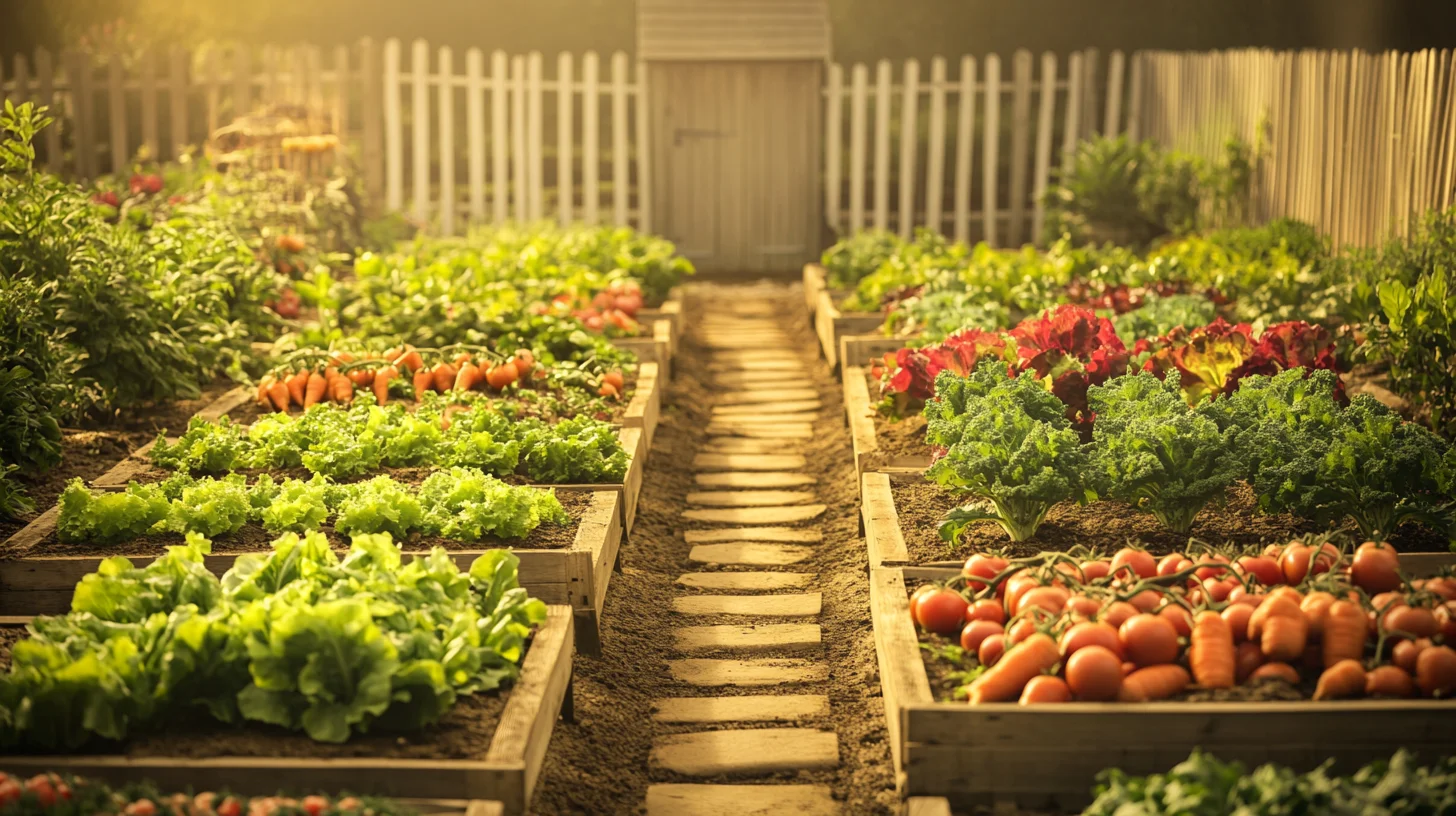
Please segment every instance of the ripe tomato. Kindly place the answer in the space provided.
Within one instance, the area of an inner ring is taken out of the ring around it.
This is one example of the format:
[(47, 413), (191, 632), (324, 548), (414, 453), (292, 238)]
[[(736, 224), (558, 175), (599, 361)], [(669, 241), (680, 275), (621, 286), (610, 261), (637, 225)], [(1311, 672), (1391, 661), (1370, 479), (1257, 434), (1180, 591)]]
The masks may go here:
[(156, 816), (157, 810), (155, 803), (148, 799), (142, 799), (131, 802), (124, 809), (125, 816)]
[(321, 816), (329, 807), (329, 800), (321, 796), (314, 795), (305, 797), (301, 803), (303, 810), (310, 816)]
[(1170, 604), (1157, 613), (1159, 617), (1166, 619), (1173, 625), (1175, 630), (1180, 637), (1190, 637), (1193, 622), (1191, 613), (1186, 609), (1175, 604)]
[(1005, 652), (1006, 645), (1004, 637), (989, 637), (982, 641), (977, 653), (978, 662), (985, 667), (993, 666)]
[[(1218, 578), (1228, 573), (1227, 568), (1215, 566), (1201, 566), (1195, 572), (1195, 577), (1202, 581), (1212, 578)], [(1207, 564), (1213, 563), (1224, 564), (1230, 563), (1228, 557), (1216, 553), (1201, 555), (1196, 562)]]
[(1069, 702), (1072, 698), (1072, 694), (1066, 682), (1060, 678), (1053, 675), (1039, 675), (1027, 683), (1019, 700), (1019, 704), (1025, 705)]
[(33, 795), (44, 808), (51, 808), (57, 800), (57, 794), (53, 780), (46, 774), (38, 774), (25, 782), (25, 790)]
[(1323, 545), (1319, 550), (1300, 543), (1291, 543), (1284, 551), (1279, 562), (1287, 584), (1300, 584), (1310, 574), (1318, 574), (1329, 571), (1333, 567), (1339, 551), (1326, 550), (1330, 545)]
[(1125, 601), (1115, 601), (1102, 608), (1100, 619), (1111, 626), (1119, 627), (1127, 620), (1140, 613), (1138, 609)]
[(501, 390), (516, 382), (520, 375), (514, 362), (507, 361), (499, 365), (491, 367), (486, 374), (486, 382), (492, 389)]
[(1013, 616), (1019, 613), (1021, 596), (1040, 585), (1042, 581), (1029, 573), (1019, 573), (1006, 580), (1005, 606), (1009, 615)]
[(1162, 593), (1155, 590), (1149, 589), (1138, 593), (1127, 600), (1131, 605), (1140, 611), (1145, 612), (1150, 612), (1155, 609), (1162, 603), (1163, 597)]
[(1006, 560), (992, 556), (980, 554), (974, 554), (967, 559), (962, 569), (962, 573), (968, 580), (966, 585), (974, 591), (980, 591), (988, 585), (986, 581), (973, 580), (977, 578), (989, 580), (993, 578), (1006, 568), (1007, 564)]
[(1369, 593), (1382, 593), (1400, 589), (1399, 560), (1396, 551), (1387, 544), (1376, 542), (1365, 542), (1356, 549), (1350, 568), (1350, 577), (1354, 584)]
[(984, 620), (993, 622), (999, 625), (1004, 625), (1006, 618), (1005, 612), (999, 600), (989, 598), (974, 601), (967, 607), (966, 616), (967, 623), (974, 620)]
[(1236, 585), (1229, 592), (1227, 599), (1230, 603), (1251, 605), (1250, 606), (1257, 607), (1266, 597), (1264, 593), (1252, 593), (1247, 590), (1241, 585)]
[(1096, 617), (1102, 606), (1101, 601), (1085, 595), (1074, 595), (1069, 597), (1064, 607), (1064, 612), (1090, 620)]
[(1238, 643), (1235, 652), (1235, 675), (1237, 683), (1242, 683), (1256, 670), (1264, 663), (1264, 656), (1258, 643), (1247, 641)]
[(913, 620), (918, 623), (918, 613), (917, 608), (920, 601), (925, 597), (939, 589), (938, 585), (932, 584), (923, 584), (916, 589), (911, 595), (908, 602), (910, 612)]
[(1157, 616), (1144, 613), (1128, 618), (1118, 629), (1124, 652), (1128, 659), (1142, 667), (1174, 662), (1178, 654), (1177, 632), (1172, 622)]
[(1081, 622), (1073, 625), (1063, 632), (1058, 644), (1064, 658), (1088, 646), (1097, 645), (1109, 649), (1121, 659), (1122, 653), (1122, 646), (1115, 628), (1103, 622)]
[(955, 591), (948, 588), (939, 588), (921, 598), (919, 602), (914, 608), (916, 622), (928, 631), (943, 635), (951, 635), (960, 631), (968, 603), (965, 598)]
[(989, 637), (995, 636), (999, 637), (1004, 634), (1004, 628), (1000, 623), (984, 620), (975, 620), (966, 624), (960, 634), (960, 647), (970, 653), (977, 653), (983, 641)]
[(306, 241), (302, 236), (293, 234), (286, 234), (281, 236), (277, 240), (277, 247), (284, 252), (295, 253), (303, 251), (306, 247)]
[(1193, 562), (1188, 559), (1181, 553), (1173, 553), (1165, 556), (1157, 562), (1157, 576), (1166, 576), (1173, 575), (1186, 569), (1192, 566)]
[(217, 816), (242, 816), (242, 809), (240, 801), (233, 797), (229, 796), (222, 801), (216, 808)]
[(1008, 637), (1013, 645), (1024, 641), (1037, 631), (1035, 622), (1029, 618), (1021, 618), (1012, 623), (1008, 631)]
[(1433, 646), (1422, 651), (1417, 660), (1415, 676), (1417, 685), (1426, 695), (1441, 698), (1447, 697), (1456, 691), (1456, 651), (1448, 646)]
[(6, 807), (5, 806), (20, 799), (23, 794), (23, 790), (17, 780), (8, 778), (0, 782), (0, 808)]
[(1432, 645), (1430, 640), (1423, 639), (1413, 641), (1405, 640), (1397, 642), (1391, 652), (1391, 663), (1414, 675), (1418, 657), (1421, 652)]
[(1226, 600), (1233, 587), (1228, 581), (1213, 577), (1204, 578), (1201, 585), (1208, 602), (1220, 603)]
[(1083, 561), (1080, 565), (1085, 584), (1107, 576), (1111, 570), (1111, 566), (1109, 562), (1101, 560)]
[(1233, 635), (1234, 641), (1237, 644), (1247, 640), (1248, 623), (1255, 610), (1253, 605), (1242, 603), (1234, 603), (1226, 607), (1220, 614), (1229, 626)]
[(1024, 593), (1019, 599), (1018, 610), (1023, 613), (1034, 607), (1038, 607), (1044, 610), (1054, 617), (1061, 613), (1069, 597), (1068, 591), (1061, 587), (1047, 586), (1033, 588)]
[[(1154, 577), (1157, 573), (1158, 565), (1153, 556), (1144, 550), (1131, 547), (1124, 547), (1114, 554), (1111, 563), (1111, 572), (1116, 573), (1126, 565), (1140, 578)], [(1126, 577), (1125, 569), (1121, 576)]]
[(1236, 565), (1239, 571), (1252, 577), (1261, 584), (1268, 586), (1284, 583), (1284, 575), (1277, 559), (1267, 556), (1243, 556), (1237, 560)]
[(1384, 628), (1389, 631), (1396, 631), (1415, 638), (1432, 638), (1440, 631), (1440, 627), (1432, 610), (1428, 608), (1399, 605), (1387, 612), (1383, 619)]
[(1071, 655), (1066, 662), (1066, 682), (1078, 699), (1090, 701), (1109, 701), (1116, 698), (1121, 688), (1123, 679), (1122, 661), (1115, 653), (1103, 646), (1089, 645)]

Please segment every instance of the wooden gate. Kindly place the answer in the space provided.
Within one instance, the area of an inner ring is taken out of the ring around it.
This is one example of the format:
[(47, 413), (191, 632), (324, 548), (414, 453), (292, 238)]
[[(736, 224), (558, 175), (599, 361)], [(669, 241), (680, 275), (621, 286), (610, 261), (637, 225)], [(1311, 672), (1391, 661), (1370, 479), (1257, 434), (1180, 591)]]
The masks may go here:
[(648, 78), (654, 190), (652, 219), (656, 229), (677, 244), (680, 251), (705, 271), (789, 271), (818, 255), (820, 226), (818, 169), (820, 165), (822, 61), (754, 61), (750, 62), (665, 62), (649, 64)]

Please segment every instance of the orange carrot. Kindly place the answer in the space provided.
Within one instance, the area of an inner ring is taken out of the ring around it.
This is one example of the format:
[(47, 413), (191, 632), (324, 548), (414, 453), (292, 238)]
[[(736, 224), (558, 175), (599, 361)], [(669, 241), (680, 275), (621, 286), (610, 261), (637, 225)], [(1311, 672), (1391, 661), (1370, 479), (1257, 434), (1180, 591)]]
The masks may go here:
[(1226, 620), (1217, 612), (1205, 609), (1196, 616), (1190, 639), (1189, 663), (1193, 676), (1199, 685), (1205, 688), (1231, 688), (1235, 682), (1235, 650), (1232, 632)]
[(1300, 607), (1306, 618), (1310, 640), (1322, 638), (1325, 621), (1331, 606), (1336, 600), (1333, 594), (1323, 591), (1315, 591), (1309, 593), (1300, 603)]
[(969, 689), (969, 700), (972, 704), (1008, 701), (1017, 698), (1032, 679), (1057, 665), (1060, 660), (1060, 654), (1054, 639), (1043, 633), (1036, 633), (1014, 646), (997, 662), (973, 681)]
[(397, 376), (398, 372), (392, 364), (379, 369), (374, 376), (372, 386), (377, 404), (382, 405), (387, 402), (390, 382)]
[(480, 377), (480, 369), (474, 364), (468, 360), (460, 366), (452, 388), (457, 391), (467, 391), (473, 389)]
[(1345, 600), (1338, 600), (1331, 604), (1324, 618), (1323, 643), (1323, 665), (1327, 670), (1340, 662), (1349, 659), (1358, 660), (1363, 657), (1368, 631), (1366, 615), (1358, 604)]
[[(1117, 700), (1125, 702), (1142, 702), (1166, 699), (1184, 690), (1189, 684), (1191, 679), (1188, 671), (1178, 664), (1163, 664), (1139, 669), (1125, 677)], [(1194, 634), (1198, 631), (1195, 624)]]
[(1266, 662), (1260, 646), (1256, 643), (1247, 640), (1237, 645), (1235, 652), (1235, 676), (1236, 682), (1242, 684), (1261, 666)]
[(433, 374), (428, 368), (420, 367), (413, 374), (412, 381), (417, 401), (422, 400), (425, 393), (431, 389), (433, 382)]
[(327, 381), (326, 377), (317, 370), (309, 373), (305, 389), (304, 399), (302, 404), (306, 408), (318, 403), (324, 399), (326, 391)]
[(403, 352), (398, 359), (394, 361), (399, 369), (414, 372), (424, 369), (423, 361), (421, 356), (418, 351), (409, 346), (405, 346)]
[(1255, 669), (1248, 679), (1254, 681), (1269, 679), (1281, 679), (1293, 685), (1298, 685), (1300, 681), (1298, 673), (1293, 667), (1286, 663), (1280, 662), (1269, 662)]
[(1308, 624), (1302, 615), (1285, 617), (1281, 616), (1272, 617), (1265, 624), (1260, 642), (1261, 650), (1269, 660), (1289, 662), (1300, 658), (1305, 652)]
[(299, 371), (288, 377), (285, 381), (292, 404), (303, 405), (305, 397), (306, 386), (308, 379), (308, 371)]
[(353, 385), (360, 387), (368, 386), (372, 384), (374, 374), (372, 370), (367, 368), (357, 368), (350, 371), (347, 376)]
[(1408, 672), (1401, 668), (1393, 665), (1381, 665), (1366, 674), (1365, 696), (1383, 696), (1405, 698), (1413, 696), (1415, 692), (1414, 680)]
[(346, 377), (342, 376), (337, 376), (332, 385), (329, 396), (335, 402), (342, 404), (347, 404), (351, 402), (353, 397), (354, 387), (353, 383)]
[(256, 397), (259, 404), (266, 408), (270, 409), (273, 407), (269, 393), (269, 389), (276, 379), (272, 374), (263, 377), (260, 381), (257, 388)]
[(442, 362), (436, 365), (433, 370), (433, 385), (436, 390), (442, 393), (449, 391), (454, 383), (458, 372), (456, 366)]
[(268, 392), (269, 397), (274, 407), (279, 411), (286, 412), (289, 406), (289, 391), (287, 386), (282, 382), (276, 380), (269, 385)]
[(453, 358), (452, 363), (457, 367), (471, 361), (471, 355), (467, 352), (462, 351)]
[(1325, 670), (1320, 677), (1312, 699), (1316, 700), (1337, 699), (1353, 697), (1363, 694), (1367, 683), (1367, 674), (1360, 662), (1354, 659), (1341, 660)]

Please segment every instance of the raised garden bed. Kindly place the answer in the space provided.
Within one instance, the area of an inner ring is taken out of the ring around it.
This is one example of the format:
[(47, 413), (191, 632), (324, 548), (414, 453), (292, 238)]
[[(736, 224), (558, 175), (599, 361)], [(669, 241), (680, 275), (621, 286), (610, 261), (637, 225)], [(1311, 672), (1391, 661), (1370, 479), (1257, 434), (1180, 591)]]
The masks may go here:
[[(1055, 506), (1035, 536), (1013, 545), (999, 527), (989, 522), (971, 525), (955, 547), (939, 539), (938, 521), (959, 503), (953, 494), (924, 479), (920, 473), (866, 473), (861, 475), (862, 522), (871, 566), (959, 565), (973, 553), (1004, 548), (1019, 556), (1069, 549), (1078, 545), (1113, 551), (1134, 538), (1156, 555), (1183, 548), (1188, 540), (1161, 527), (1149, 514), (1137, 512), (1125, 505), (1105, 500), (1083, 507), (1069, 502)], [(1275, 542), (1287, 542), (1292, 537), (1318, 529), (1310, 522), (1283, 515), (1267, 515), (1256, 512), (1252, 490), (1239, 484), (1231, 490), (1225, 508), (1208, 508), (1198, 517), (1191, 535), (1212, 544), (1234, 543), (1247, 546)], [(1390, 540), (1402, 554), (1402, 565), (1430, 564), (1429, 575), (1440, 565), (1456, 564), (1456, 557), (1439, 536), (1422, 529), (1403, 528)]]
[(906, 569), (878, 568), (871, 570), (871, 609), (883, 695), (893, 754), (903, 793), (911, 797), (947, 797), (956, 808), (1007, 804), (1032, 808), (1072, 808), (1085, 805), (1097, 772), (1113, 765), (1135, 775), (1165, 771), (1171, 757), (1185, 757), (1195, 746), (1251, 766), (1271, 761), (1308, 771), (1326, 760), (1334, 760), (1337, 771), (1349, 772), (1404, 747), (1428, 757), (1456, 752), (1456, 703), (1430, 700), (1367, 700), (1330, 702), (1122, 703), (1070, 703), (1042, 706), (995, 703), (936, 702), (909, 612)]
[(666, 300), (655, 308), (643, 308), (637, 312), (636, 318), (640, 323), (651, 324), (661, 320), (670, 324), (670, 342), (669, 351), (675, 356), (684, 330), (682, 286), (670, 289)]
[(634, 353), (638, 358), (640, 363), (654, 362), (658, 364), (660, 375), (666, 378), (671, 376), (672, 345), (672, 324), (665, 320), (657, 320), (643, 325), (645, 330), (639, 337), (619, 338), (612, 340), (613, 345), (620, 349)]
[(831, 367), (839, 365), (840, 339), (852, 335), (863, 335), (875, 331), (884, 322), (883, 314), (867, 312), (843, 313), (836, 307), (834, 295), (828, 289), (819, 292), (814, 312), (814, 328), (820, 342), (822, 354)]
[[(569, 606), (577, 616), (578, 649), (592, 655), (600, 652), (598, 620), (623, 535), (622, 490), (560, 488), (561, 500), (575, 522), (574, 527), (539, 528), (524, 541), (483, 541), (464, 544), (431, 539), (405, 543), (407, 554), (424, 552), (433, 546), (445, 546), (454, 560), (465, 568), (486, 549), (507, 547), (520, 558), (519, 582), (534, 596), (547, 603)], [(94, 572), (105, 556), (124, 555), (140, 566), (161, 555), (166, 544), (180, 543), (181, 537), (174, 534), (84, 553), (71, 546), (61, 553), (47, 550), (56, 547), (55, 528), (60, 508), (54, 507), (0, 546), (9, 556), (0, 560), (0, 615), (60, 614), (69, 610), (74, 588), (84, 575)], [(250, 524), (233, 536), (219, 536), (205, 562), (209, 570), (220, 576), (228, 570), (239, 553), (266, 550), (275, 537)], [(336, 538), (337, 550), (347, 549), (345, 540)]]
[(857, 472), (891, 472), (924, 470), (929, 464), (929, 449), (923, 443), (925, 422), (918, 414), (896, 422), (889, 422), (875, 410), (877, 383), (872, 382), (866, 369), (856, 365), (842, 367), (843, 398), (852, 439)]
[(501, 809), (493, 811), (484, 803), (464, 810), (470, 816), (526, 813), (539, 777), (556, 719), (564, 713), (569, 717), (574, 610), (553, 604), (531, 640), (517, 682), (501, 694), (481, 694), (463, 698), (434, 727), (409, 735), (367, 735), (339, 745), (317, 743), (303, 736), (264, 727), (189, 733), (186, 726), (133, 741), (116, 754), (0, 756), (0, 768), (25, 773), (56, 770), (120, 783), (144, 778), (169, 789), (228, 789), (251, 795), (270, 795), (281, 789), (329, 789), (400, 798), (475, 800), (493, 800)]

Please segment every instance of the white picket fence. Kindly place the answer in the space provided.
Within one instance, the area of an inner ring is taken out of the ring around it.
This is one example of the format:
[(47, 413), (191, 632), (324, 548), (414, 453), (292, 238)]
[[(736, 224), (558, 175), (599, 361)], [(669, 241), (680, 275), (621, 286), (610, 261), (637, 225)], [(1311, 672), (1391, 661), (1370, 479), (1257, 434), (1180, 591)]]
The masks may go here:
[[(540, 219), (552, 215), (562, 222), (629, 224), (650, 231), (650, 187), (643, 69), (621, 52), (611, 55), (605, 79), (599, 55), (590, 51), (581, 56), (579, 80), (576, 57), (566, 52), (557, 56), (554, 76), (546, 77), (541, 53), (511, 56), (499, 50), (490, 55), (488, 72), (485, 54), (477, 48), (464, 52), (463, 73), (450, 47), (433, 50), (423, 41), (413, 42), (406, 71), (399, 41), (384, 43), (383, 102), (386, 207), (404, 212), (406, 188), (410, 191), (409, 211), (416, 221), (436, 224), (442, 233), (454, 233), (463, 218), (475, 222)], [(457, 160), (462, 157), (466, 168), (464, 190), (457, 186)], [(464, 152), (455, 146), (463, 122)], [(548, 184), (546, 170), (555, 171)]]
[[(1098, 51), (1075, 52), (1064, 60), (1049, 52), (1037, 59), (1025, 49), (1014, 53), (1007, 71), (998, 55), (960, 58), (956, 77), (949, 77), (947, 59), (932, 58), (926, 78), (917, 59), (906, 60), (898, 70), (887, 60), (875, 64), (872, 84), (869, 65), (830, 65), (826, 87), (825, 211), (828, 224), (842, 234), (864, 229), (893, 229), (906, 238), (921, 225), (964, 241), (975, 237), (996, 245), (1017, 245), (1040, 237), (1045, 216), (1042, 200), (1055, 168), (1066, 162), (1078, 140), (1097, 132), (1116, 133), (1123, 130), (1124, 54), (1114, 51), (1108, 59), (1104, 108), (1099, 111)], [(1128, 114), (1135, 120), (1137, 97)]]

